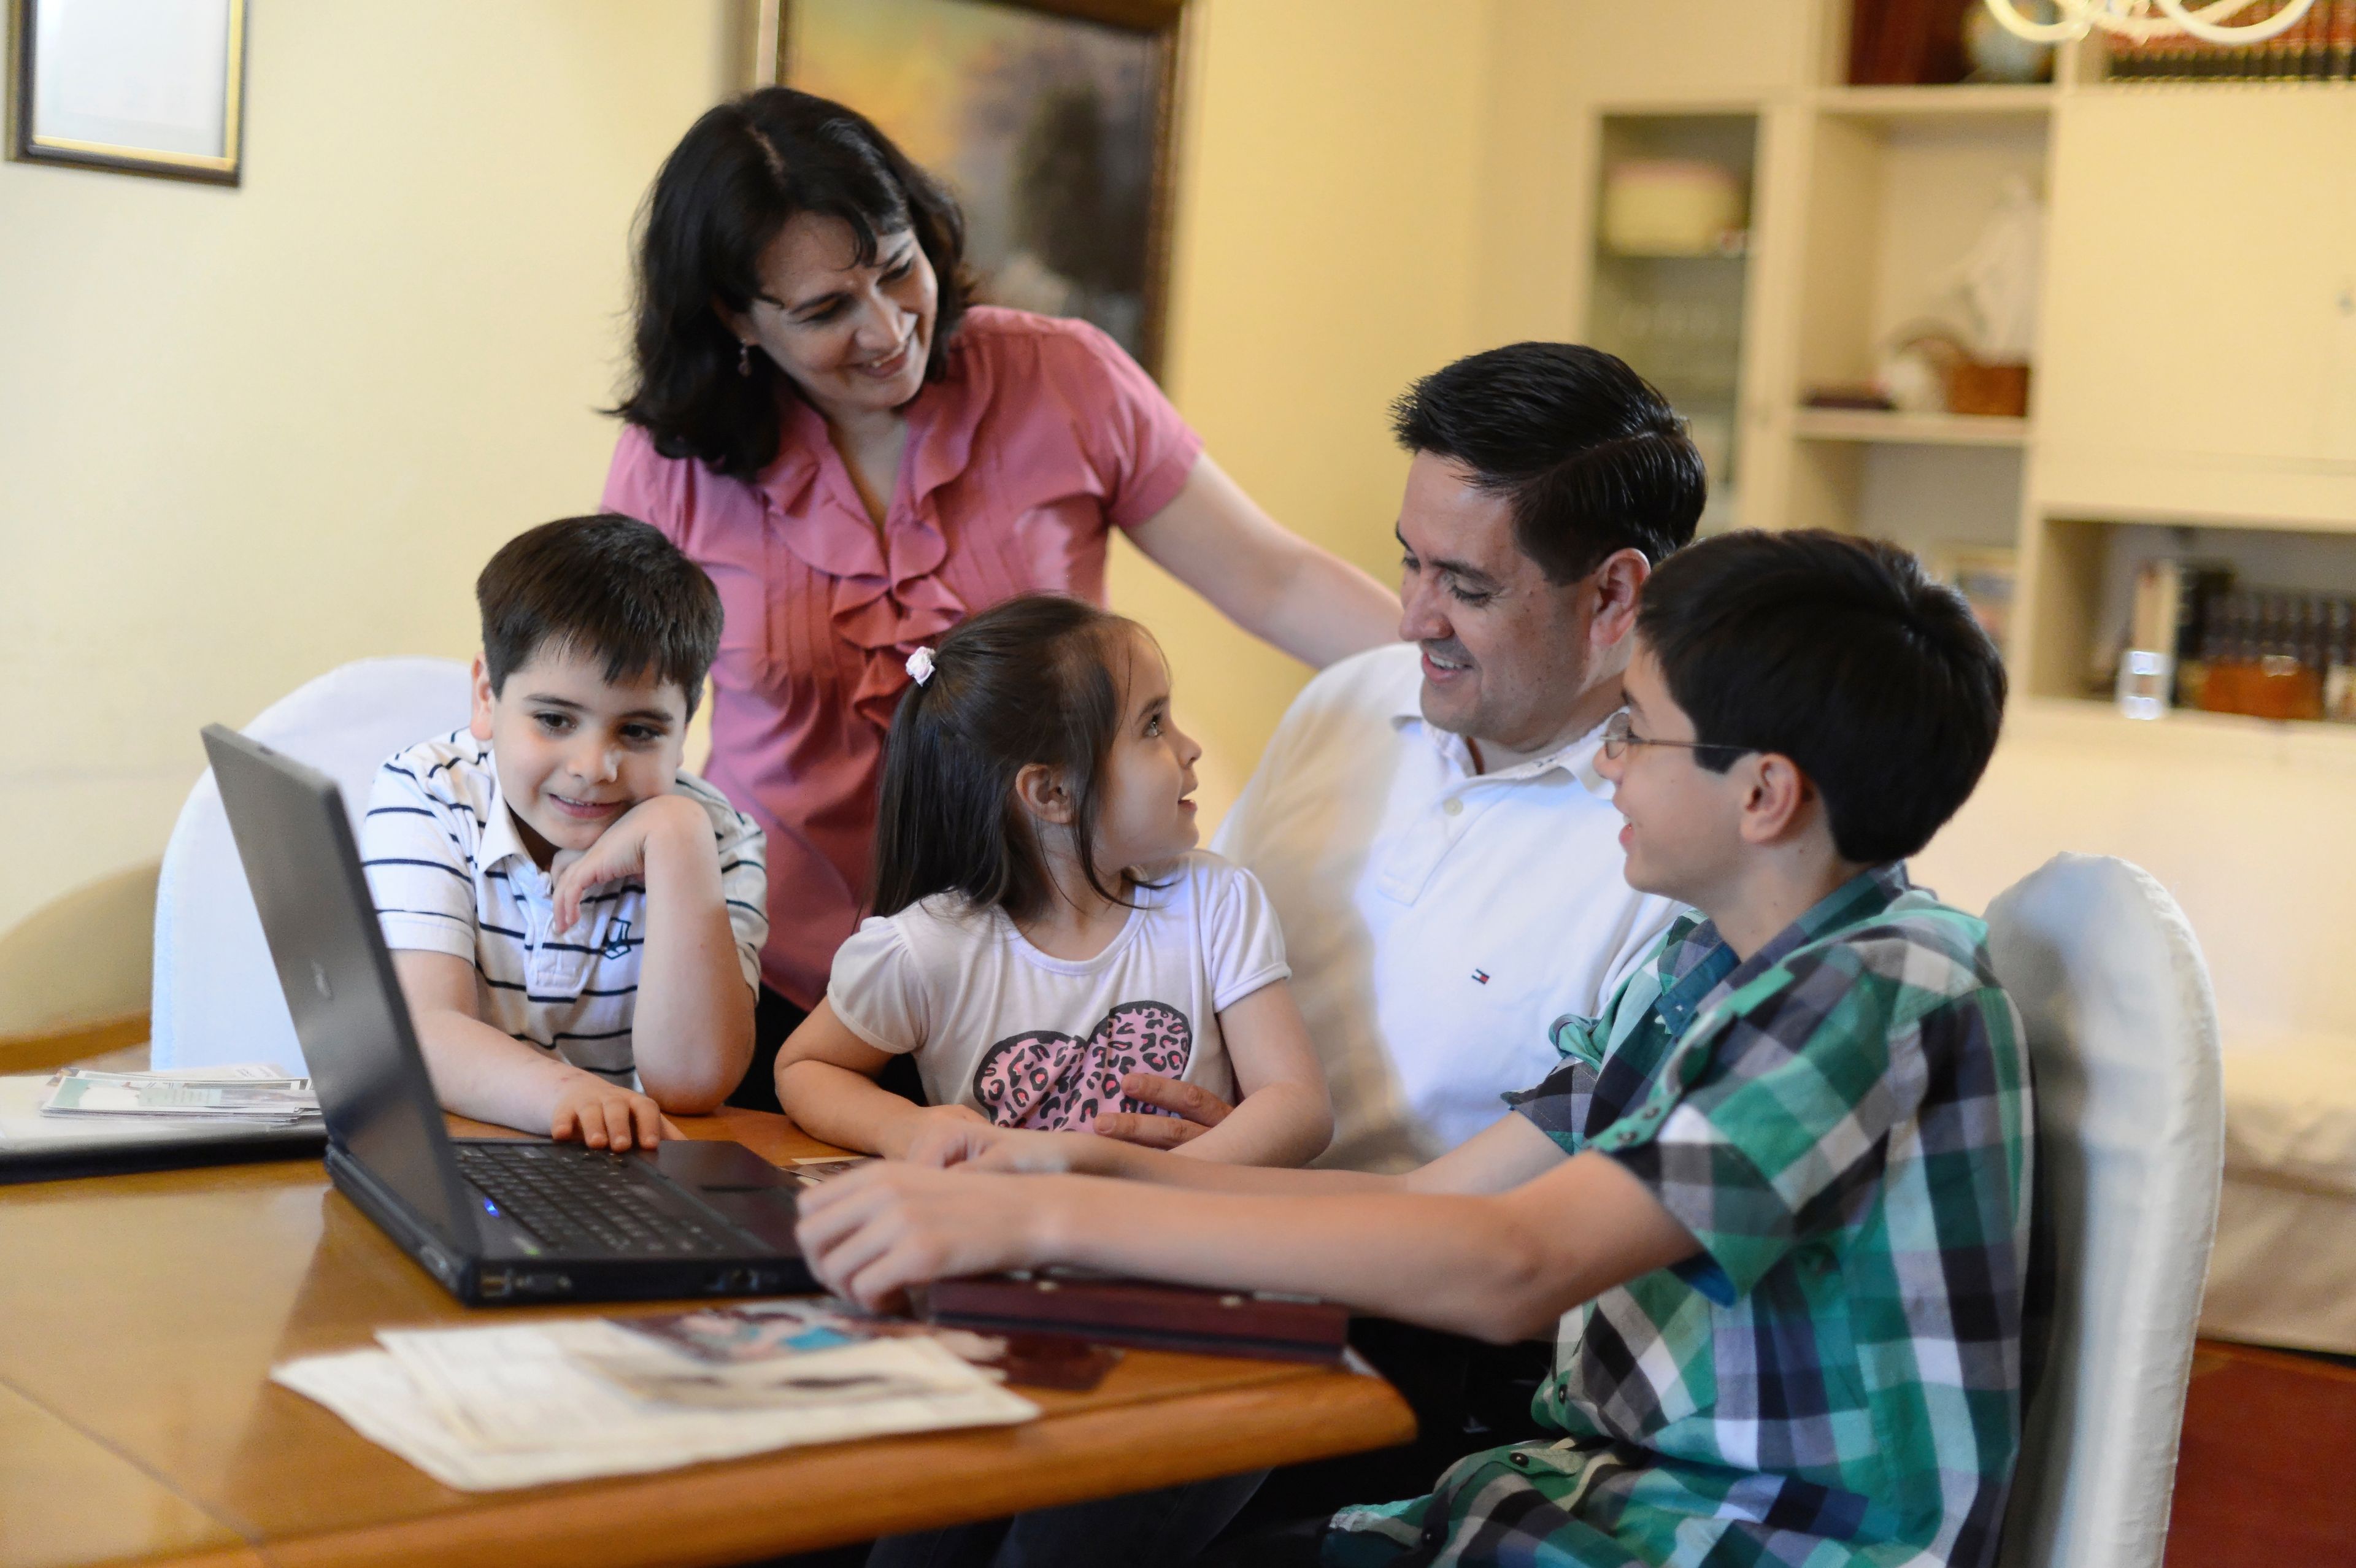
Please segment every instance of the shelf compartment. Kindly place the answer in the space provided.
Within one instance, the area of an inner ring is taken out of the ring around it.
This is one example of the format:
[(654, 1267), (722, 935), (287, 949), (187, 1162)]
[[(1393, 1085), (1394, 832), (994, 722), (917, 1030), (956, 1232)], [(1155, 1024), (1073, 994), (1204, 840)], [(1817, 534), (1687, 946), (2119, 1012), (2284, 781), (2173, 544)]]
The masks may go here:
[(1794, 434), (1802, 440), (1820, 442), (2001, 447), (2025, 446), (2029, 435), (2030, 421), (2021, 418), (1814, 408), (1803, 407), (1794, 415)]
[(2126, 633), (2136, 571), (2144, 561), (2163, 557), (2222, 563), (2233, 569), (2238, 588), (2340, 597), (2356, 596), (2356, 533), (2335, 529), (2158, 523), (2117, 516), (2056, 516), (2048, 510), (2032, 524), (2028, 547), (2035, 555), (2028, 614), (2032, 640), (2024, 691), (2051, 699), (2101, 698)]

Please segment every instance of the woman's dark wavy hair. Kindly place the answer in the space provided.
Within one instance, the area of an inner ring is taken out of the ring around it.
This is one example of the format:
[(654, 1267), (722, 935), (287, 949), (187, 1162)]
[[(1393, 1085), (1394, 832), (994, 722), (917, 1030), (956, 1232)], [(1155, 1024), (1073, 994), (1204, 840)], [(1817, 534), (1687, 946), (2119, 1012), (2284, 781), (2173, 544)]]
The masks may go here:
[(659, 453), (699, 460), (723, 475), (749, 478), (775, 461), (780, 439), (779, 400), (797, 395), (790, 380), (764, 355), (753, 355), (749, 375), (738, 374), (740, 343), (718, 314), (719, 305), (743, 314), (761, 293), (758, 259), (788, 220), (803, 212), (841, 219), (853, 233), (858, 265), (873, 265), (883, 237), (911, 229), (937, 274), (939, 298), (926, 378), (937, 381), (970, 291), (963, 268), (964, 220), (952, 197), (864, 117), (837, 102), (774, 86), (749, 93), (702, 114), (666, 160), (646, 201), (639, 228), (634, 336), (635, 385), (613, 412), (649, 432)]
[(906, 688), (887, 740), (876, 833), (873, 913), (885, 917), (942, 891), (958, 893), (975, 908), (998, 906), (1020, 921), (1047, 909), (1055, 889), (1033, 819), (1015, 794), (1017, 774), (1036, 763), (1057, 770), (1073, 804), (1072, 833), (1082, 872), (1098, 894), (1124, 904), (1141, 883), (1119, 868), (1108, 879), (1092, 853), (1106, 765), (1122, 723), (1130, 655), (1143, 629), (1136, 623), (1067, 596), (1035, 592), (1013, 598), (964, 622), (939, 643), (929, 679)]

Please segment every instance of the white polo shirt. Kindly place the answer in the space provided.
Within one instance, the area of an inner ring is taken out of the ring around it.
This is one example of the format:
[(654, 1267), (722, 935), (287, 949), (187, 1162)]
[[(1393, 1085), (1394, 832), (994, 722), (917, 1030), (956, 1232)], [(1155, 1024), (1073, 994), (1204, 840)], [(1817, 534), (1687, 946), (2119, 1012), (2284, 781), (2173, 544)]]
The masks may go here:
[(1297, 997), (1328, 1075), (1336, 1119), (1335, 1140), (1317, 1165), (1378, 1172), (1403, 1172), (1457, 1146), (1503, 1115), (1502, 1093), (1535, 1085), (1559, 1063), (1548, 1027), (1566, 1013), (1593, 1018), (1682, 907), (1627, 887), (1610, 786), (1593, 769), (1601, 726), (1548, 755), (1495, 773), (1477, 773), (1467, 742), (1421, 719), (1418, 648), (1404, 643), (1359, 655), (1321, 672), (1292, 704), (1213, 847), (1257, 874), (1280, 917)]
[[(399, 752), (379, 769), (360, 833), (363, 864), (388, 947), (445, 953), (476, 965), (477, 1016), (493, 1027), (586, 1070), (635, 1087), (632, 1029), (646, 925), (644, 881), (637, 876), (599, 885), (584, 897), (579, 922), (562, 933), (553, 932), (552, 880), (534, 862), (499, 792), (491, 746), (462, 730)], [(682, 771), (672, 790), (701, 805), (711, 821), (720, 859), (723, 892), (746, 984), (758, 987), (759, 955), (767, 933), (763, 833), (710, 784)]]

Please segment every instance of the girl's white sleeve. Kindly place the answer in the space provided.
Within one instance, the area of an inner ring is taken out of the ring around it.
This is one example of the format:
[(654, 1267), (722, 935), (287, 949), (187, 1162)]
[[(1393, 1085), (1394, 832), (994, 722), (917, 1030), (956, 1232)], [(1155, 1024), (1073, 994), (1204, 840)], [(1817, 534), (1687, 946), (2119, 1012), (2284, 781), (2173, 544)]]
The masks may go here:
[(899, 925), (891, 919), (867, 918), (838, 951), (832, 965), (827, 997), (837, 1017), (854, 1035), (879, 1051), (900, 1055), (919, 1049), (930, 1036), (931, 999), (919, 963)]
[(1221, 1012), (1255, 991), (1290, 976), (1280, 924), (1272, 904), (1253, 873), (1217, 857), (1204, 853), (1200, 860), (1198, 890), (1203, 901), (1203, 927), (1215, 1008)]

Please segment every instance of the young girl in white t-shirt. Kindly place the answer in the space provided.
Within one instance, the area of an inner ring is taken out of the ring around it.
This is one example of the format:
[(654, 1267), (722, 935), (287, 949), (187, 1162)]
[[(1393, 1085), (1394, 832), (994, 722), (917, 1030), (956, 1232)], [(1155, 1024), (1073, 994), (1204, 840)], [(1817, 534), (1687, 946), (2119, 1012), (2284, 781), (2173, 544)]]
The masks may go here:
[[(1281, 931), (1252, 874), (1195, 846), (1194, 743), (1171, 720), (1169, 671), (1157, 645), (1139, 624), (1072, 599), (1039, 593), (1009, 601), (963, 623), (934, 650), (919, 650), (888, 739), (875, 845), (875, 911), (836, 955), (827, 996), (779, 1051), (776, 1083), (783, 1108), (810, 1135), (847, 1147), (916, 1158), (959, 1120), (1037, 1129), (1117, 1132), (1198, 1157), (1238, 1163), (1300, 1165), (1325, 1149), (1333, 1125), (1323, 1073), (1289, 987)], [(1157, 1112), (1148, 1077), (1194, 1083), (1235, 1108), (1207, 1132)], [(930, 1105), (917, 1106), (873, 1082), (895, 1054), (912, 1052)]]

